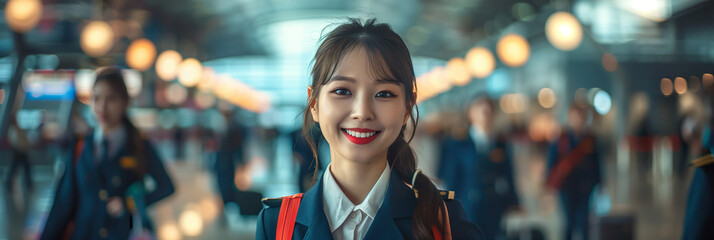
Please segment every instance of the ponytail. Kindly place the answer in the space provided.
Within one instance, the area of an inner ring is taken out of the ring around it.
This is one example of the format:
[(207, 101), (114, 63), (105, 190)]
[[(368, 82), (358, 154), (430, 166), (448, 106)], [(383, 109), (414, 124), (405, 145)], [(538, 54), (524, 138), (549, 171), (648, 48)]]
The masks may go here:
[[(412, 228), (416, 239), (431, 239), (435, 235), (432, 231), (434, 227), (443, 235), (445, 231), (444, 221), (446, 221), (446, 209), (440, 192), (428, 177), (420, 172), (416, 173), (416, 157), (412, 149), (409, 145), (414, 135), (415, 129), (413, 128), (409, 140), (405, 139), (404, 133), (407, 127), (402, 127), (400, 134), (392, 145), (388, 148), (387, 158), (390, 165), (394, 170), (402, 181), (406, 183), (413, 183), (412, 187), (418, 197), (414, 211), (412, 221)], [(411, 118), (414, 127), (416, 125), (416, 120)]]

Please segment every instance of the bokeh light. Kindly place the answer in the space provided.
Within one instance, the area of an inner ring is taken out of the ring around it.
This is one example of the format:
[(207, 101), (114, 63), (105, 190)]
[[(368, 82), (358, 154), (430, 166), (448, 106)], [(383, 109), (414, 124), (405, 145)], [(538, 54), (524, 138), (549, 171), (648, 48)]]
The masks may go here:
[(446, 67), (448, 74), (449, 81), (454, 85), (459, 86), (463, 86), (468, 84), (471, 80), (471, 76), (467, 68), (466, 63), (463, 58), (451, 58), (447, 63)]
[(214, 68), (208, 67), (203, 67), (202, 70), (203, 71), (201, 79), (197, 85), (197, 89), (202, 90), (208, 90), (212, 89), (212, 86), (214, 83), (216, 76), (215, 70), (212, 69)]
[(160, 79), (167, 81), (171, 81), (176, 78), (178, 67), (182, 60), (182, 56), (177, 52), (173, 50), (166, 50), (159, 55), (156, 62), (156, 72)]
[(150, 40), (142, 38), (134, 41), (128, 48), (126, 54), (126, 61), (128, 66), (139, 71), (145, 71), (149, 69), (153, 64), (156, 57), (157, 52), (155, 46)]
[(200, 90), (196, 92), (194, 96), (194, 100), (197, 106), (201, 109), (206, 109), (210, 108), (215, 104), (216, 100), (213, 94), (210, 92), (206, 90)]
[(203, 230), (203, 218), (196, 210), (188, 209), (183, 211), (179, 217), (179, 225), (182, 231), (186, 236), (193, 237), (200, 235)]
[(196, 59), (192, 58), (188, 58), (179, 64), (178, 69), (178, 78), (180, 83), (187, 87), (193, 87), (197, 85), (201, 79), (203, 74), (201, 63)]
[(0, 105), (3, 104), (4, 104), (6, 94), (5, 93), (5, 89), (0, 89)]
[(674, 88), (677, 93), (681, 95), (687, 92), (687, 80), (681, 77), (676, 77), (674, 81)]
[(473, 77), (480, 78), (486, 78), (492, 73), (495, 68), (495, 58), (491, 52), (487, 49), (483, 47), (475, 47), (467, 52), (466, 57), (466, 64), (471, 73)]
[(520, 93), (516, 93), (512, 94), (506, 94), (501, 97), (499, 104), (503, 112), (508, 114), (521, 113), (526, 111), (527, 107), (527, 99), (525, 95)]
[(180, 240), (181, 238), (181, 234), (178, 228), (175, 224), (165, 224), (160, 227), (159, 228), (158, 235), (159, 239), (166, 240)]
[(80, 45), (83, 51), (88, 55), (94, 57), (100, 57), (105, 55), (113, 46), (114, 32), (110, 25), (105, 22), (101, 21), (92, 21), (85, 26), (82, 31), (80, 39)]
[(667, 78), (663, 78), (661, 81), (660, 85), (661, 91), (664, 94), (662, 95), (668, 96), (672, 94), (674, 90), (673, 84), (671, 79)]
[(498, 41), (497, 48), (497, 54), (500, 60), (505, 64), (511, 67), (519, 67), (526, 63), (529, 57), (530, 53), (530, 48), (529, 44), (526, 39), (521, 36), (517, 34), (507, 34)]
[(577, 107), (582, 108), (588, 107), (587, 106), (588, 101), (587, 94), (587, 89), (583, 88), (580, 88), (576, 90), (574, 97), (574, 102)]
[(614, 72), (616, 71), (618, 67), (618, 63), (617, 60), (614, 55), (609, 53), (605, 53), (602, 57), (602, 64), (605, 70), (609, 72)]
[(89, 104), (91, 96), (91, 89), (93, 85), (95, 78), (95, 71), (87, 69), (81, 69), (77, 71), (76, 70), (74, 82), (75, 89), (75, 93), (78, 100), (79, 101), (85, 104)]
[(555, 105), (556, 101), (556, 97), (555, 94), (552, 89), (548, 88), (544, 88), (539, 91), (538, 96), (538, 100), (541, 106), (545, 108), (551, 108)]
[(582, 28), (580, 23), (575, 16), (566, 12), (556, 12), (549, 17), (546, 23), (546, 36), (547, 38), (553, 46), (561, 50), (568, 51), (572, 50), (578, 47), (582, 40)]
[(182, 105), (186, 100), (188, 96), (188, 94), (187, 89), (183, 86), (177, 83), (171, 83), (166, 89), (166, 97), (169, 103), (176, 105)]
[(135, 70), (129, 69), (122, 69), (122, 75), (124, 76), (124, 80), (129, 94), (132, 98), (137, 97), (140, 93), (142, 89), (142, 78), (141, 73)]
[(5, 18), (7, 23), (13, 31), (20, 33), (24, 33), (29, 31), (37, 25), (41, 19), (43, 10), (42, 4), (40, 0), (9, 0), (5, 6)]
[(593, 101), (593, 105), (596, 111), (597, 112), (601, 115), (605, 115), (609, 113), (611, 109), (612, 105), (612, 100), (609, 94), (603, 90), (598, 90), (595, 94)]

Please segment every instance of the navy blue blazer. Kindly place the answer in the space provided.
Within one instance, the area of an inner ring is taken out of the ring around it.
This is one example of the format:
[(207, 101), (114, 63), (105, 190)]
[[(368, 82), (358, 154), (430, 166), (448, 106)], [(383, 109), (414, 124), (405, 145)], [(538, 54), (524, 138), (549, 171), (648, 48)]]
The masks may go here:
[[(463, 202), (467, 213), (472, 221), (491, 221), (499, 218), (508, 208), (518, 206), (519, 202), (514, 180), (513, 167), (512, 147), (502, 136), (498, 136), (488, 149), (477, 149), (472, 137), (468, 136), (462, 140), (449, 138), (442, 142), (440, 175), (447, 187), (456, 191), (456, 198)], [(484, 227), (480, 222), (479, 227)]]
[[(414, 239), (411, 222), (416, 201), (413, 190), (398, 178), (396, 172), (392, 171), (388, 189), (383, 203), (364, 238), (367, 239)], [(292, 239), (333, 239), (327, 219), (323, 209), (323, 198), (322, 175), (317, 183), (304, 194), (299, 207)], [(468, 221), (462, 206), (458, 200), (445, 200), (447, 206), (453, 239), (484, 239), (482, 231), (473, 223)], [(268, 206), (261, 211), (258, 217), (256, 236), (256, 240), (275, 239), (277, 223), (280, 209), (281, 200), (263, 201)]]
[[(714, 239), (714, 205), (714, 163), (710, 163), (701, 166), (697, 166), (691, 183), (685, 214), (684, 227), (682, 238), (684, 240), (709, 239)], [(714, 154), (714, 141), (711, 140), (712, 130), (707, 130), (704, 135), (703, 144), (710, 149), (710, 154)]]
[[(74, 220), (74, 230), (71, 235), (71, 239), (120, 239), (124, 240), (129, 237), (131, 226), (131, 217), (127, 210), (126, 201), (123, 201), (125, 213), (117, 217), (110, 216), (107, 212), (106, 200), (112, 197), (120, 197), (126, 200), (127, 189), (132, 184), (142, 179), (133, 168), (137, 165), (137, 159), (130, 155), (126, 143), (116, 155), (109, 157), (109, 160), (101, 163), (95, 161), (93, 136), (89, 135), (85, 140), (85, 145), (75, 164), (72, 150), (65, 159), (64, 173), (57, 187), (53, 204), (40, 239), (62, 239), (70, 221)], [(144, 203), (148, 206), (174, 193), (174, 187), (160, 159), (151, 145), (147, 140), (143, 140), (145, 148), (146, 174), (150, 175), (156, 182), (156, 187), (154, 191), (146, 193)]]

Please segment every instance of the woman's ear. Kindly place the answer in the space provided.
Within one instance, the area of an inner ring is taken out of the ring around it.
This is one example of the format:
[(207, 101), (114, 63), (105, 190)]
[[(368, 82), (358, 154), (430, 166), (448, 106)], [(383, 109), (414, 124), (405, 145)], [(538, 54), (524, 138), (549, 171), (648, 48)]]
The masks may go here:
[(313, 121), (318, 122), (319, 122), (317, 108), (315, 99), (311, 99), (311, 97), (313, 90), (311, 86), (308, 86), (307, 90), (308, 100), (308, 105), (310, 112), (312, 115)]

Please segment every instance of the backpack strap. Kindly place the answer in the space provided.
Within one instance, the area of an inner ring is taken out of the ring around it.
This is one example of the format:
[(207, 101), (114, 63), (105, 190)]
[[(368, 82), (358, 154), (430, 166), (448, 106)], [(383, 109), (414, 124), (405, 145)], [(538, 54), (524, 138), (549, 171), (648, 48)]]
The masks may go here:
[(303, 194), (299, 193), (294, 195), (283, 197), (279, 214), (277, 226), (276, 231), (276, 240), (291, 240), (293, 233), (295, 223), (301, 199)]

